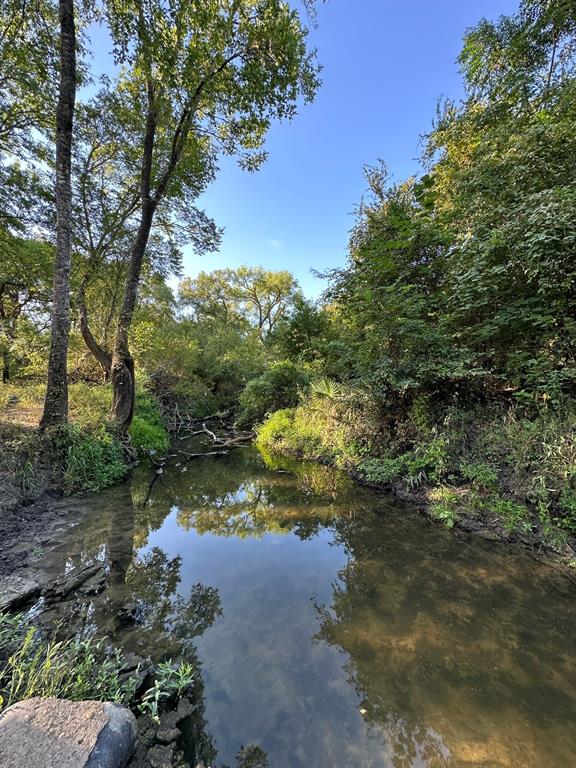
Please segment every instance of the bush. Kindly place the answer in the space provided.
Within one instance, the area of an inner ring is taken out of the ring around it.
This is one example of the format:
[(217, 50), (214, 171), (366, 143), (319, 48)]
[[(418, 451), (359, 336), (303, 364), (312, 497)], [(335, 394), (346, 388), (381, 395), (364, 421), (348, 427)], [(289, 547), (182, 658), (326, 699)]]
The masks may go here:
[(123, 449), (118, 440), (102, 426), (92, 431), (70, 424), (61, 429), (59, 438), (62, 442), (65, 452), (63, 485), (65, 494), (69, 495), (78, 492), (94, 492), (111, 485), (123, 478), (127, 470), (123, 460)]
[(262, 421), (267, 414), (277, 410), (296, 406), (300, 398), (301, 391), (309, 384), (309, 377), (301, 368), (288, 360), (274, 363), (260, 376), (250, 381), (241, 394), (239, 400), (240, 407), (237, 420), (240, 425), (251, 426)]
[(278, 443), (282, 440), (287, 439), (294, 422), (294, 409), (283, 409), (275, 412), (269, 416), (265, 422), (257, 427), (257, 443), (263, 447), (273, 450), (278, 448)]
[(361, 474), (370, 482), (381, 484), (388, 484), (396, 480), (402, 475), (405, 466), (404, 457), (385, 457), (383, 458), (376, 458), (370, 459), (361, 463), (358, 468)]
[(157, 402), (153, 396), (146, 392), (138, 391), (136, 396), (135, 413), (129, 432), (133, 446), (140, 455), (149, 451), (160, 452), (166, 451), (169, 445), (169, 436), (163, 424)]

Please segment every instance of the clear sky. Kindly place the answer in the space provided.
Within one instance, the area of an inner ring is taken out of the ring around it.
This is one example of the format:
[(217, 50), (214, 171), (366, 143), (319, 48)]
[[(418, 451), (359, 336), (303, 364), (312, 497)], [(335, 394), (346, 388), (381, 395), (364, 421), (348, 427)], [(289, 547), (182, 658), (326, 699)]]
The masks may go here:
[(329, 0), (319, 6), (318, 27), (310, 33), (323, 68), (322, 85), (313, 104), (305, 106), (291, 123), (273, 125), (266, 145), (271, 155), (258, 173), (242, 172), (230, 158), (223, 158), (219, 176), (199, 202), (225, 231), (220, 252), (197, 257), (187, 249), (184, 263), (186, 275), (227, 266), (260, 265), (273, 269), (289, 269), (297, 276), (307, 296), (317, 296), (324, 284), (310, 274), (311, 267), (321, 271), (344, 263), (354, 209), (364, 192), (363, 166), (384, 158), (395, 180), (401, 180), (419, 170), (420, 137), (430, 129), (438, 97), (460, 98), (463, 89), (456, 60), (465, 30), (483, 17), (492, 18), (518, 10), (518, 0)]

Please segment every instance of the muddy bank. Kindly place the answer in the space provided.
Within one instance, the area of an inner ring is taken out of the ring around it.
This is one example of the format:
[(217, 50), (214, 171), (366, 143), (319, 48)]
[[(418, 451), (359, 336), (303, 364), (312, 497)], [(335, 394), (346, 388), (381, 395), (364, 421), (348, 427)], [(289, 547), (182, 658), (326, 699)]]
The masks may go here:
[[(20, 496), (14, 495), (10, 504), (0, 505), (0, 575), (5, 575), (24, 569), (32, 568), (41, 557), (43, 547), (64, 530), (77, 522), (78, 517), (69, 509), (59, 509), (56, 503), (56, 498), (51, 494), (46, 493), (35, 499), (24, 499)], [(7, 482), (0, 478), (0, 483), (5, 491)], [(6, 491), (2, 497), (6, 499)]]

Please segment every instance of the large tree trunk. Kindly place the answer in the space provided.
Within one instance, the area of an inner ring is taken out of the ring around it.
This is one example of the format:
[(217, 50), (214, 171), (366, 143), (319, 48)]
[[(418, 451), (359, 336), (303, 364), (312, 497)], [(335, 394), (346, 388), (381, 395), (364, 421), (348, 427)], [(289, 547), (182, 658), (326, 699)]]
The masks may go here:
[(138, 233), (132, 249), (123, 301), (117, 326), (111, 368), (111, 377), (113, 392), (112, 417), (121, 434), (125, 434), (132, 421), (134, 411), (135, 393), (134, 362), (129, 350), (129, 334), (136, 302), (144, 255), (151, 229), (156, 206), (150, 199), (143, 201), (141, 218)]
[(68, 412), (67, 363), (68, 339), (70, 324), (71, 217), (71, 161), (73, 134), (73, 122), (76, 91), (76, 50), (74, 8), (74, 0), (59, 0), (60, 40), (60, 74), (59, 97), (56, 114), (56, 205), (57, 223), (52, 315), (51, 342), (48, 371), (47, 389), (43, 415), (40, 424), (41, 428), (63, 423), (67, 420)]
[(79, 322), (81, 334), (86, 345), (89, 350), (99, 363), (104, 373), (105, 380), (109, 380), (111, 372), (112, 356), (109, 351), (99, 344), (92, 333), (89, 324), (85, 296), (85, 281), (83, 280), (78, 291), (77, 300), (79, 316)]

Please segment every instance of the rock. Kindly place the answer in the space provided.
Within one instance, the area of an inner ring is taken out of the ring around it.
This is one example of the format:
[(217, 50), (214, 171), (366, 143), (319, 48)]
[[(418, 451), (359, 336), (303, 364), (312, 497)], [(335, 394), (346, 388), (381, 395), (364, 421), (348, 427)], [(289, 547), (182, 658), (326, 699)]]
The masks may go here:
[(149, 658), (145, 658), (131, 652), (124, 655), (124, 663), (120, 671), (119, 679), (124, 682), (131, 678), (135, 680), (135, 685), (134, 692), (137, 697), (153, 684), (153, 664)]
[(40, 593), (41, 587), (38, 582), (30, 578), (14, 575), (6, 575), (0, 581), (0, 611), (3, 611), (18, 607), (32, 597)]
[(123, 654), (123, 660), (122, 671), (127, 672), (135, 670), (139, 666), (142, 668), (149, 667), (151, 663), (150, 660), (130, 651)]
[(163, 726), (161, 722), (159, 727), (156, 733), (156, 737), (158, 741), (162, 744), (167, 744), (174, 743), (180, 738), (181, 734), (180, 730), (175, 726), (171, 727)]
[(148, 759), (152, 768), (171, 768), (174, 754), (174, 750), (172, 746), (157, 745), (148, 750)]
[(22, 768), (27, 765), (41, 768), (124, 768), (134, 750), (136, 737), (136, 722), (133, 714), (126, 708), (107, 702), (88, 701), (76, 702), (65, 700), (33, 698), (13, 705), (0, 714), (0, 765), (4, 768)]
[(180, 722), (193, 713), (194, 707), (188, 698), (184, 698), (180, 699), (176, 710), (172, 710), (167, 712), (161, 716), (160, 723), (157, 729), (166, 732), (175, 728)]
[(79, 592), (84, 595), (97, 595), (105, 588), (107, 579), (106, 580), (106, 575), (103, 570), (101, 570), (82, 584), (79, 588)]
[(184, 697), (179, 700), (178, 704), (177, 711), (179, 718), (178, 722), (191, 715), (195, 708), (189, 699)]
[(59, 599), (82, 586), (86, 582), (94, 577), (103, 570), (103, 565), (99, 563), (87, 565), (74, 569), (63, 577), (57, 580), (43, 591), (43, 594), (48, 597)]
[(147, 748), (156, 743), (156, 733), (158, 726), (156, 722), (148, 715), (142, 715), (138, 717), (137, 724), (138, 731), (137, 738), (138, 746), (144, 744)]
[(100, 733), (95, 746), (90, 755), (86, 768), (124, 768), (134, 750), (136, 741), (136, 719), (130, 710), (117, 704), (106, 702), (102, 703), (109, 718), (107, 725)]

